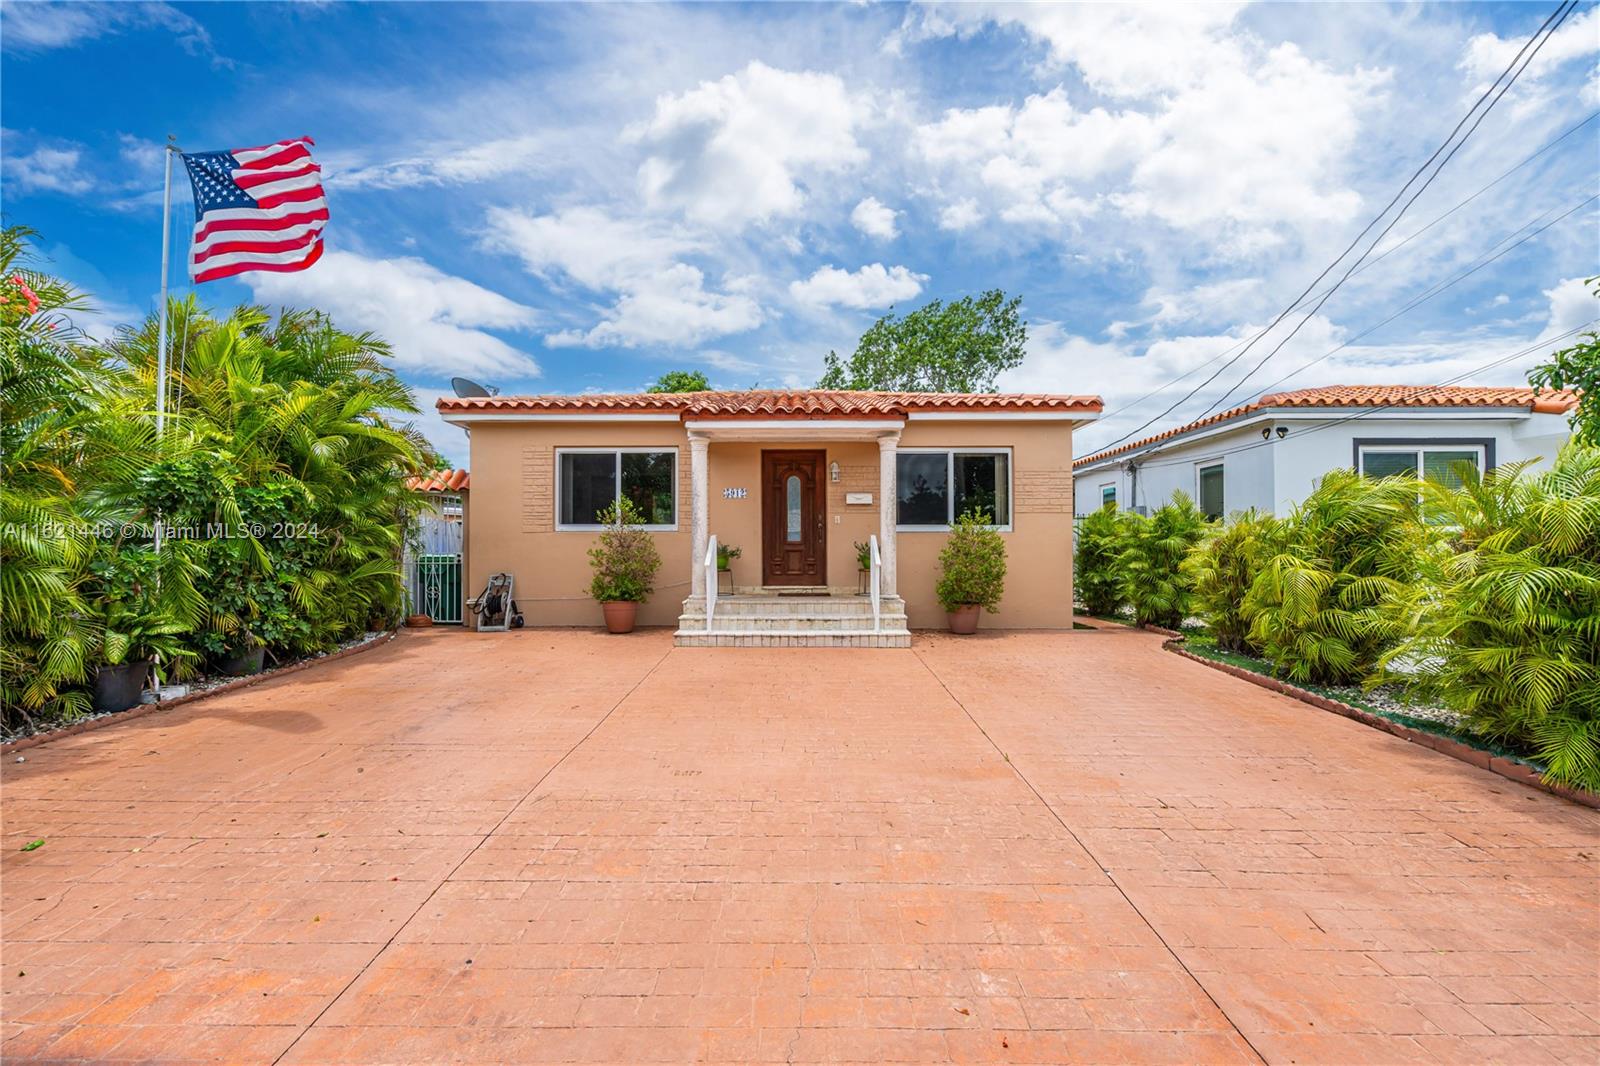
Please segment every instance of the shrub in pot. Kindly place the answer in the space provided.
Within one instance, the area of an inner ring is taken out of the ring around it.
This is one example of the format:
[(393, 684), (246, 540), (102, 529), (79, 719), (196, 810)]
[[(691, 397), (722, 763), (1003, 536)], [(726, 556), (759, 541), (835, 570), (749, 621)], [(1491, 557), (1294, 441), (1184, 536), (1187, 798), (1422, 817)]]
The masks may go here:
[(970, 634), (976, 630), (980, 608), (994, 614), (1003, 594), (1006, 569), (1006, 552), (1004, 540), (993, 526), (992, 516), (984, 510), (969, 510), (958, 518), (939, 556), (941, 575), (936, 587), (936, 595), (949, 616), (951, 633)]
[(731, 561), (741, 557), (742, 551), (739, 547), (719, 544), (717, 555), (717, 562), (718, 570), (724, 572), (729, 571)]
[(871, 548), (870, 541), (858, 541), (853, 543), (858, 565), (858, 591), (863, 594), (867, 594), (871, 564)]
[(93, 576), (91, 608), (94, 618), (98, 649), (93, 704), (96, 712), (120, 711), (137, 704), (154, 661), (176, 673), (186, 673), (197, 654), (182, 638), (193, 631), (192, 621), (199, 608), (194, 585), (196, 548), (190, 543), (177, 538), (158, 556), (151, 545), (116, 542), (102, 546), (90, 569)]
[(634, 628), (638, 604), (646, 601), (653, 591), (653, 581), (660, 564), (659, 554), (649, 533), (644, 530), (642, 517), (631, 501), (624, 499), (605, 510), (600, 516), (605, 528), (588, 554), (593, 572), (590, 594), (601, 604), (608, 630), (613, 633), (628, 633)]

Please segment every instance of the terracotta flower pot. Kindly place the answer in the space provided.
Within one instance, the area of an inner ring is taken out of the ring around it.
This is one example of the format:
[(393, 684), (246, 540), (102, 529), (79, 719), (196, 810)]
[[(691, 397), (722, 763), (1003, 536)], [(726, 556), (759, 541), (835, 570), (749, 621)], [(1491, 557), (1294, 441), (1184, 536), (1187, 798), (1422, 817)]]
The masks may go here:
[(428, 614), (414, 614), (406, 617), (406, 626), (416, 628), (434, 626), (434, 620)]
[(947, 614), (950, 633), (961, 635), (973, 635), (977, 630), (981, 606), (977, 604), (961, 605)]
[(607, 628), (610, 633), (623, 634), (631, 632), (635, 627), (638, 603), (630, 601), (611, 601), (602, 603), (602, 607)]

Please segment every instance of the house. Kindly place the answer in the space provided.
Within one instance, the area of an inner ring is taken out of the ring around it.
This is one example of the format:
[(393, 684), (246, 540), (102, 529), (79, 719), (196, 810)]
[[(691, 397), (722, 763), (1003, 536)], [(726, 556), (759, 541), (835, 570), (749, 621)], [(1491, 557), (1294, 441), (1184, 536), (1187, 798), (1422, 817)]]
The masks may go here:
[[(624, 494), (646, 515), (662, 559), (654, 598), (639, 611), (641, 624), (678, 625), (680, 643), (906, 644), (910, 628), (945, 624), (934, 593), (940, 551), (952, 518), (975, 505), (992, 510), (1008, 549), (1008, 581), (1000, 610), (984, 624), (1012, 628), (1071, 628), (1072, 437), (1075, 428), (1099, 416), (1102, 401), (1092, 396), (753, 390), (665, 394), (443, 398), (437, 403), (443, 419), (469, 430), (472, 491), (467, 497), (467, 587), (476, 592), (494, 571), (515, 573), (515, 597), (530, 626), (596, 625), (601, 613), (587, 593), (599, 511)], [(711, 538), (743, 552), (723, 578), (707, 558)], [(858, 574), (856, 545), (876, 538), (881, 561), (876, 573)], [(881, 605), (875, 619), (869, 601), (874, 580)]]
[(1186, 492), (1206, 514), (1217, 517), (1248, 508), (1279, 515), (1308, 496), (1331, 469), (1352, 468), (1373, 476), (1418, 473), (1431, 480), (1452, 481), (1457, 463), (1467, 462), (1482, 470), (1525, 459), (1546, 467), (1570, 435), (1566, 417), (1579, 401), (1576, 393), (1500, 387), (1367, 385), (1321, 387), (1265, 395), (1257, 401), (1145, 438), (1091, 454), (1074, 462), (1076, 513), (1086, 515), (1109, 503), (1145, 513), (1168, 502), (1176, 491)]

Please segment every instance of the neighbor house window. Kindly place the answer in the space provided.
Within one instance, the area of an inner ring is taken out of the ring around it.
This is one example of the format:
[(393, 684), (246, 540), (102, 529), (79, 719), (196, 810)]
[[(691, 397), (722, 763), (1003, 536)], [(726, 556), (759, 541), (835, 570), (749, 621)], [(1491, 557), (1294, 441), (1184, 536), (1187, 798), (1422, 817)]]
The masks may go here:
[(991, 515), (996, 526), (1007, 529), (1011, 524), (1011, 478), (1009, 450), (902, 450), (897, 453), (897, 526), (903, 529), (945, 529), (968, 510), (981, 510)]
[(581, 530), (600, 528), (602, 512), (623, 497), (631, 501), (649, 530), (676, 530), (676, 488), (677, 454), (675, 450), (628, 449), (556, 449), (556, 469), (557, 529)]
[(1224, 464), (1217, 463), (1198, 467), (1197, 499), (1199, 508), (1208, 518), (1215, 519), (1221, 518), (1224, 513)]
[(1116, 488), (1115, 484), (1108, 484), (1101, 487), (1102, 507), (1109, 506), (1114, 506), (1116, 502)]
[(1466, 463), (1481, 473), (1483, 466), (1483, 448), (1475, 445), (1408, 446), (1364, 446), (1359, 449), (1360, 473), (1369, 477), (1405, 476), (1417, 477), (1452, 488), (1460, 488), (1463, 483), (1457, 464)]

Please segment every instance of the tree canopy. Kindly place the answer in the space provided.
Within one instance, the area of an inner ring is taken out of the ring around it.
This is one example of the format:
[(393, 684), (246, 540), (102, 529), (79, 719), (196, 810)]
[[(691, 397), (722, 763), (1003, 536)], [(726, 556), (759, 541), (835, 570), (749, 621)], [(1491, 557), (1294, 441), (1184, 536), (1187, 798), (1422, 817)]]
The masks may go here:
[(1027, 334), (1026, 322), (1019, 317), (1020, 297), (1008, 298), (1002, 290), (992, 289), (974, 298), (970, 296), (948, 303), (937, 299), (903, 316), (890, 311), (864, 332), (848, 362), (830, 350), (818, 387), (826, 389), (978, 393), (995, 391), (997, 378), (1004, 371), (1019, 366), (1024, 357)]
[[(1530, 384), (1537, 388), (1582, 390), (1583, 400), (1569, 419), (1575, 437), (1591, 445), (1600, 445), (1600, 405), (1595, 400), (1600, 394), (1600, 333), (1592, 331), (1582, 335), (1578, 343), (1553, 354), (1549, 361), (1534, 368), (1529, 377)], [(1587, 280), (1596, 295), (1600, 295), (1600, 276)]]
[(678, 393), (704, 391), (710, 390), (709, 381), (704, 373), (700, 371), (673, 370), (662, 374), (658, 380), (647, 388), (647, 393)]

